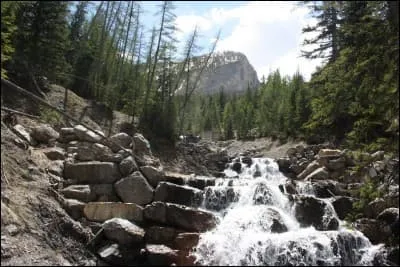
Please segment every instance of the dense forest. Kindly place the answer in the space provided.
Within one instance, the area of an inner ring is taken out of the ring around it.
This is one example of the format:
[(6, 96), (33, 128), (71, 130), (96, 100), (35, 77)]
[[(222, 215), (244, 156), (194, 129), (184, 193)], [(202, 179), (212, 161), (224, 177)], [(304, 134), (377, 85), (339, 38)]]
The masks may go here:
[[(399, 109), (398, 70), (399, 52), (398, 1), (304, 1), (299, 4), (309, 7), (310, 12), (317, 20), (317, 24), (304, 28), (302, 32), (317, 32), (316, 38), (304, 41), (303, 57), (325, 59), (323, 66), (319, 67), (307, 83), (301, 75), (301, 69), (290, 77), (283, 77), (277, 70), (262, 79), (260, 88), (249, 88), (243, 95), (232, 95), (225, 92), (207, 96), (195, 93), (200, 74), (212, 63), (212, 56), (219, 38), (211, 46), (204, 60), (196, 61), (199, 51), (198, 43), (199, 33), (196, 27), (186, 41), (183, 51), (178, 51), (175, 38), (174, 7), (173, 2), (165, 1), (161, 3), (157, 15), (160, 21), (152, 28), (149, 40), (145, 39), (145, 29), (142, 22), (143, 10), (139, 2), (102, 1), (96, 5), (89, 1), (71, 2), (45, 1), (9, 1), (1, 4), (1, 76), (33, 91), (35, 80), (41, 81), (41, 77), (46, 77), (50, 82), (60, 84), (83, 97), (103, 102), (110, 108), (120, 110), (138, 119), (137, 127), (147, 134), (174, 140), (179, 134), (190, 132), (197, 134), (207, 131), (216, 132), (221, 139), (262, 137), (299, 138), (312, 142), (329, 141), (359, 149), (374, 150), (380, 149), (397, 150), (399, 133), (398, 120)], [(178, 95), (175, 91), (183, 84), (184, 92)], [(89, 8), (95, 11), (93, 16), (88, 15)], [(311, 44), (315, 49), (308, 50)], [(69, 95), (66, 89), (65, 98)]]

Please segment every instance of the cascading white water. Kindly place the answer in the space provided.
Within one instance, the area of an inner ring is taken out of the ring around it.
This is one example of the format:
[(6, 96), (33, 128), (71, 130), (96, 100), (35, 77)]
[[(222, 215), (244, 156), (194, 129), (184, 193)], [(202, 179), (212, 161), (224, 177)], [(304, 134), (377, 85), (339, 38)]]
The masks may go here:
[[(242, 170), (239, 176), (232, 169), (233, 163), (225, 170), (226, 178), (218, 180), (215, 187), (206, 188), (206, 199), (203, 208), (212, 210), (220, 220), (216, 228), (208, 232), (201, 234), (199, 242), (193, 253), (199, 265), (226, 265), (230, 266), (265, 265), (298, 266), (314, 265), (325, 266), (354, 265), (373, 265), (373, 261), (376, 255), (382, 251), (382, 245), (373, 246), (367, 238), (359, 231), (346, 229), (338, 218), (332, 206), (327, 199), (322, 200), (327, 203), (324, 217), (329, 215), (335, 217), (339, 222), (339, 230), (331, 231), (318, 231), (312, 226), (302, 228), (294, 215), (293, 206), (286, 195), (281, 192), (279, 185), (285, 183), (287, 179), (278, 171), (278, 166), (272, 159), (262, 158), (253, 158), (250, 167), (243, 163), (240, 158)], [(301, 194), (314, 196), (311, 185), (304, 183), (299, 183), (296, 189)]]

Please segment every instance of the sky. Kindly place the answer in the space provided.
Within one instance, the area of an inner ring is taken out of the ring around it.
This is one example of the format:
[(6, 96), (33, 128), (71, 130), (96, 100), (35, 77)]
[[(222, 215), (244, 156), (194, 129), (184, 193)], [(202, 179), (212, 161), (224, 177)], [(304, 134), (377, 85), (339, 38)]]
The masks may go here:
[[(245, 54), (257, 73), (260, 80), (263, 75), (267, 76), (271, 72), (279, 68), (280, 74), (293, 76), (297, 69), (301, 72), (307, 81), (316, 67), (322, 63), (319, 59), (311, 60), (300, 57), (300, 50), (305, 48), (301, 45), (305, 37), (301, 32), (302, 28), (308, 24), (315, 24), (315, 19), (310, 17), (309, 10), (305, 7), (299, 7), (295, 1), (228, 1), (174, 1), (176, 18), (175, 22), (179, 31), (176, 37), (180, 42), (178, 47), (182, 47), (197, 23), (200, 32), (199, 45), (205, 49), (204, 54), (209, 50), (219, 29), (221, 29), (221, 36), (217, 46), (217, 51), (236, 51)], [(142, 1), (144, 12), (142, 17), (144, 25), (153, 25), (159, 23), (160, 17), (154, 15), (159, 9), (159, 1)]]
[[(321, 59), (312, 60), (301, 57), (301, 49), (308, 49), (302, 46), (305, 37), (309, 38), (315, 36), (315, 32), (305, 35), (301, 33), (303, 26), (316, 24), (316, 20), (310, 16), (310, 12), (306, 7), (297, 5), (297, 1), (174, 1), (175, 24), (179, 30), (175, 37), (180, 42), (176, 45), (182, 54), (185, 42), (189, 37), (196, 25), (198, 26), (200, 37), (197, 44), (204, 49), (199, 52), (203, 54), (208, 52), (219, 30), (221, 30), (221, 36), (216, 48), (217, 52), (228, 51), (234, 51), (244, 53), (251, 64), (255, 69), (259, 79), (278, 69), (282, 75), (292, 76), (298, 69), (307, 82), (317, 66), (321, 64)], [(160, 15), (155, 15), (160, 9), (161, 1), (141, 1), (143, 12), (141, 19), (147, 34), (146, 40), (148, 40), (151, 28), (160, 24)]]

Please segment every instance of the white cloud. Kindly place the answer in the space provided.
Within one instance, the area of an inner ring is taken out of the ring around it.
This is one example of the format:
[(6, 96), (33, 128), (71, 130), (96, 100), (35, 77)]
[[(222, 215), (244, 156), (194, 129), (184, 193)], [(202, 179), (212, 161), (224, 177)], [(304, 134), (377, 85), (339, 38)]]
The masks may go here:
[[(283, 75), (292, 75), (298, 67), (301, 73), (308, 79), (316, 66), (320, 64), (321, 60), (308, 60), (303, 58), (299, 58), (301, 49), (304, 49), (301, 45), (305, 36), (301, 33), (301, 29), (308, 24), (315, 24), (315, 19), (307, 18), (308, 10), (304, 7), (295, 6), (296, 2), (254, 1), (242, 6), (229, 9), (225, 8), (213, 8), (201, 16), (195, 15), (179, 16), (176, 21), (178, 28), (182, 30), (183, 34), (189, 33), (197, 22), (201, 32), (206, 32), (221, 27), (224, 29), (234, 26), (232, 31), (228, 35), (225, 31), (225, 37), (220, 40), (217, 47), (217, 51), (229, 50), (241, 52), (245, 54), (258, 73), (259, 78), (278, 68)], [(312, 32), (308, 37), (315, 36)]]

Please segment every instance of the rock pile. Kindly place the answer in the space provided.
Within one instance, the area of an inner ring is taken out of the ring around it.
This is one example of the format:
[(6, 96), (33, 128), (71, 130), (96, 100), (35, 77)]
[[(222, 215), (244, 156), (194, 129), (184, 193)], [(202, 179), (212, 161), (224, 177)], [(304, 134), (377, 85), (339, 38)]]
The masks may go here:
[[(194, 258), (188, 254), (197, 243), (199, 234), (216, 226), (217, 220), (212, 213), (197, 209), (203, 203), (203, 191), (206, 186), (213, 184), (213, 178), (204, 178), (165, 172), (158, 159), (153, 157), (149, 143), (140, 133), (131, 136), (126, 133), (119, 133), (107, 139), (102, 138), (103, 132), (94, 133), (81, 125), (70, 128), (62, 128), (59, 133), (45, 125), (34, 131), (33, 139), (40, 143), (46, 143), (50, 140), (56, 146), (45, 149), (45, 155), (54, 162), (53, 172), (58, 178), (59, 182), (56, 186), (61, 195), (62, 205), (72, 218), (91, 228), (95, 238), (90, 242), (97, 255), (108, 264), (194, 265)], [(25, 132), (20, 133), (29, 136)]]

